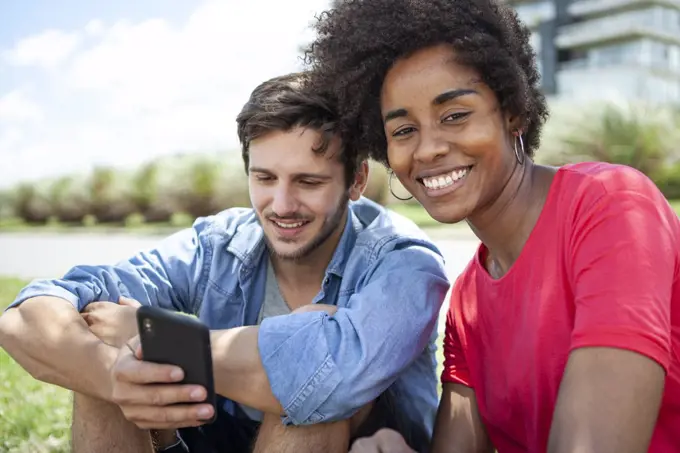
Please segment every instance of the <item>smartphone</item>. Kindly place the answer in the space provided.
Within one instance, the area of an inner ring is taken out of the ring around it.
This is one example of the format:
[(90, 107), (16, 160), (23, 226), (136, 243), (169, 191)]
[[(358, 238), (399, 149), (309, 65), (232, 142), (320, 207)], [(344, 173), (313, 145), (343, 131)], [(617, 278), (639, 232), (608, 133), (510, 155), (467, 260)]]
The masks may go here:
[(143, 360), (156, 363), (176, 365), (184, 371), (184, 377), (181, 384), (193, 384), (203, 386), (207, 392), (207, 397), (204, 402), (213, 406), (214, 418), (204, 421), (211, 424), (215, 419), (217, 411), (214, 387), (210, 332), (206, 325), (196, 318), (157, 307), (143, 306), (137, 310), (137, 320), (143, 356)]

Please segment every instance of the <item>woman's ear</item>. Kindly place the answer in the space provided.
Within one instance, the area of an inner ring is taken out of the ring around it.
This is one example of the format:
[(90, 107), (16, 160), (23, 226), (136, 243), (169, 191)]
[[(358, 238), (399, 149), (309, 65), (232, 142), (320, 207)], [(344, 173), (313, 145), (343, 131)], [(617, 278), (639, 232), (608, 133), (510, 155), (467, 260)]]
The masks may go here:
[(525, 125), (523, 120), (519, 115), (514, 115), (506, 114), (505, 118), (507, 130), (514, 135), (517, 131), (524, 131)]

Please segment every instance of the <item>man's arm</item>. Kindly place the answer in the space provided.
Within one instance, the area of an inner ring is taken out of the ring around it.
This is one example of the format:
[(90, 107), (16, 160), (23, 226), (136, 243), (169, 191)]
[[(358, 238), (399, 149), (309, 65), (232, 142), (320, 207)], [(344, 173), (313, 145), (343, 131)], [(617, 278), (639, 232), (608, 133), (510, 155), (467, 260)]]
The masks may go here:
[(89, 331), (88, 326), (74, 307), (66, 300), (54, 297), (45, 296), (30, 299), (0, 316), (0, 346), (36, 379), (67, 388), (74, 391), (102, 399), (108, 399), (110, 392), (109, 369), (116, 359), (118, 350), (103, 343)]
[(250, 347), (251, 352), (257, 350), (273, 393), (285, 412), (284, 424), (302, 425), (348, 419), (359, 409), (374, 400), (390, 386), (408, 366), (423, 354), (435, 328), (440, 308), (449, 286), (441, 256), (422, 245), (411, 245), (388, 252), (373, 263), (349, 300), (347, 307), (339, 307), (334, 315), (321, 312), (310, 312), (268, 318), (263, 321), (258, 330), (257, 344)]
[[(397, 379), (398, 375), (423, 352), (435, 327), (440, 307), (448, 287), (441, 257), (424, 248), (414, 247), (391, 253), (369, 271), (368, 283), (352, 297), (348, 308), (322, 307), (305, 307), (289, 315), (268, 318), (259, 326), (250, 326), (211, 332), (216, 391), (227, 398), (265, 412), (287, 416), (283, 422), (302, 425), (350, 418), (357, 410), (374, 400)], [(157, 391), (148, 388), (133, 407), (123, 409), (140, 426), (148, 424), (159, 417), (194, 423), (196, 407), (163, 409), (154, 401), (189, 401), (178, 387), (158, 387)], [(166, 376), (155, 378), (168, 370), (155, 364), (131, 362), (123, 377), (137, 384), (143, 374), (148, 382), (170, 382)]]
[[(72, 269), (61, 279), (34, 281), (21, 291), (14, 302), (0, 318), (0, 344), (16, 361), (36, 378), (79, 392), (102, 398), (106, 396), (109, 379), (101, 381), (117, 354), (92, 334), (80, 313), (89, 303), (96, 301), (116, 302), (122, 297), (128, 297), (147, 305), (155, 305), (180, 311), (190, 312), (194, 303), (199, 297), (198, 290), (203, 258), (206, 252), (198, 234), (200, 221), (191, 229), (186, 229), (161, 241), (156, 248), (136, 255), (113, 266), (79, 266)], [(94, 358), (100, 366), (91, 365)]]
[[(213, 354), (214, 380), (217, 393), (238, 402), (265, 412), (284, 416), (283, 408), (273, 393), (258, 350), (258, 341), (259, 329), (256, 325), (212, 332), (211, 339)], [(313, 312), (322, 312), (332, 316), (337, 312), (337, 307), (323, 304), (310, 305), (299, 307), (293, 314), (297, 314)]]
[(474, 391), (470, 388), (460, 384), (450, 383), (444, 383), (440, 404), (435, 424), (431, 453), (492, 453), (494, 449), (489, 439), (481, 420)]
[[(122, 348), (113, 369), (113, 390), (112, 400), (119, 405), (126, 418), (141, 428), (175, 428), (201, 425), (203, 420), (212, 416), (212, 408), (197, 402), (205, 399), (205, 389), (191, 385), (166, 385), (176, 383), (183, 378), (180, 368), (143, 361), (137, 336), (130, 343), (136, 351), (135, 356), (127, 346)], [(283, 409), (273, 394), (257, 350), (258, 327), (250, 326), (211, 332), (214, 380), (216, 393), (271, 414), (283, 415)], [(294, 313), (322, 311), (332, 315), (338, 310), (333, 306), (317, 304), (304, 306), (298, 309)], [(199, 414), (200, 409), (210, 409), (210, 413)], [(172, 370), (181, 373), (173, 377)], [(177, 405), (173, 403), (194, 403)]]

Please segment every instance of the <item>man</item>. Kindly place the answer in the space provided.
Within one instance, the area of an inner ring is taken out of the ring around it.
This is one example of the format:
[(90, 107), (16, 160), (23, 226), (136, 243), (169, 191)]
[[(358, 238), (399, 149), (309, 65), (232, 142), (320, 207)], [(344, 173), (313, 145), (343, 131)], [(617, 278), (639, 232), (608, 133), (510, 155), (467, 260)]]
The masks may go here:
[[(347, 452), (353, 439), (386, 427), (399, 430), (418, 449), (424, 448), (429, 438), (437, 404), (434, 343), (438, 313), (449, 285), (439, 252), (414, 225), (362, 197), (368, 176), (368, 165), (357, 149), (343, 149), (333, 112), (322, 99), (305, 92), (303, 75), (295, 74), (269, 80), (255, 89), (237, 120), (253, 209), (232, 209), (196, 221), (193, 226), (162, 241), (157, 247), (112, 266), (77, 266), (60, 279), (35, 281), (23, 290), (0, 320), (0, 345), (35, 377), (76, 391), (73, 428), (74, 451), (152, 452), (147, 429), (159, 430), (159, 451), (223, 452), (236, 451), (299, 452)], [(198, 316), (211, 330), (216, 393), (220, 395), (216, 423), (203, 423), (213, 415), (209, 406), (171, 404), (201, 400), (206, 389), (175, 385), (182, 375), (171, 376), (172, 368), (139, 360), (134, 315), (136, 301)]]

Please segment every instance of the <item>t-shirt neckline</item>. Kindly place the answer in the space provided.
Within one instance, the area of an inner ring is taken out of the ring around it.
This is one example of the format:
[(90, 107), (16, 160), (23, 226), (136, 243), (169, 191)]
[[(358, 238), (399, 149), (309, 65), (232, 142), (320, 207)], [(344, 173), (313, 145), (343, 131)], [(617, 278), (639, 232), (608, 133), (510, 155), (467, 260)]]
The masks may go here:
[(553, 203), (553, 199), (557, 196), (564, 172), (566, 167), (559, 167), (556, 172), (550, 185), (543, 208), (518, 257), (505, 274), (499, 278), (493, 278), (486, 268), (483, 264), (483, 259), (489, 251), (483, 243), (480, 244), (474, 258), (477, 274), (482, 274), (487, 281), (496, 284), (501, 284), (506, 280), (510, 279), (516, 268), (520, 266), (525, 256), (529, 254), (529, 251), (533, 246), (534, 239), (539, 233), (547, 215), (547, 212)]

